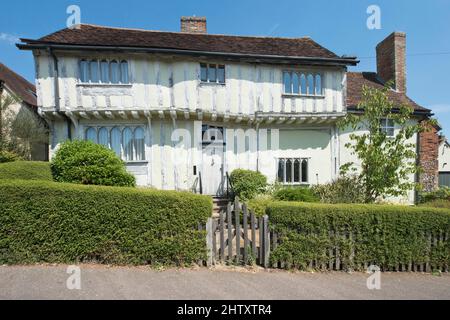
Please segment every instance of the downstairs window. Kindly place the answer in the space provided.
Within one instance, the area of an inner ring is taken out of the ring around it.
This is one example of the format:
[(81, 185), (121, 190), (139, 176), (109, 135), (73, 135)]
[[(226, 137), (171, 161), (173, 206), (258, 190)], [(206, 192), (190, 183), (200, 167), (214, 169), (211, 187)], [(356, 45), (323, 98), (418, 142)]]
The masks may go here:
[(279, 183), (286, 184), (309, 184), (309, 158), (278, 158), (278, 166), (277, 179)]

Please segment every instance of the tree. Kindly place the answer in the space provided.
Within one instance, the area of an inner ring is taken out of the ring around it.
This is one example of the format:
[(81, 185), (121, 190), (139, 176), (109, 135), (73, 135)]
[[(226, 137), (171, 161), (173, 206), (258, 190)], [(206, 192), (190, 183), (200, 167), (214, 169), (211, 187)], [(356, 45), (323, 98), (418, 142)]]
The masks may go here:
[[(415, 141), (411, 141), (411, 137), (425, 129), (418, 122), (412, 121), (413, 108), (406, 105), (396, 105), (388, 98), (389, 83), (382, 89), (377, 89), (364, 86), (362, 92), (362, 98), (357, 108), (363, 112), (356, 114), (349, 114), (338, 124), (341, 129), (349, 128), (354, 132), (350, 134), (350, 142), (345, 145), (359, 159), (360, 165), (359, 169), (352, 161), (341, 166), (341, 173), (346, 174), (351, 171), (357, 174), (363, 185), (366, 203), (372, 203), (381, 197), (406, 195), (407, 191), (415, 187), (415, 183), (410, 181), (410, 175), (415, 174), (419, 169), (416, 163)], [(394, 136), (389, 136), (382, 128), (381, 119), (392, 119), (396, 128)]]
[(20, 98), (11, 94), (0, 94), (0, 150), (12, 152), (26, 159), (30, 159), (31, 157), (32, 145), (36, 143), (46, 143), (48, 139), (48, 130), (42, 120), (31, 111), (22, 107), (17, 113), (11, 110), (11, 107), (22, 102)]

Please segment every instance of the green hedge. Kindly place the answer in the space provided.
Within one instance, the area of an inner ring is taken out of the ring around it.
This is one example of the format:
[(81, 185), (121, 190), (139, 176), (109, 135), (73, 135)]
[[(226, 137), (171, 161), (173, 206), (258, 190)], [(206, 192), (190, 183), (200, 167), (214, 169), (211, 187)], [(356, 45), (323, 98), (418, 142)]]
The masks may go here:
[[(281, 236), (281, 242), (271, 255), (272, 262), (282, 261), (295, 268), (308, 269), (311, 265), (311, 261), (316, 266), (329, 263), (339, 257), (343, 269), (363, 270), (365, 264), (376, 264), (384, 270), (394, 270), (400, 265), (407, 266), (411, 264), (430, 264), (431, 270), (446, 269), (450, 263), (450, 211), (443, 209), (416, 207), (377, 205), (340, 205), (293, 203), (276, 202), (268, 205), (267, 210), (272, 228)], [(446, 232), (446, 240), (438, 241), (436, 246), (429, 247), (429, 235), (441, 235), (442, 240)]]
[(306, 187), (299, 186), (297, 187), (285, 187), (278, 190), (274, 193), (274, 199), (281, 201), (287, 201), (308, 202), (318, 202), (319, 200), (315, 195), (311, 189)]
[(94, 262), (98, 263), (128, 265), (160, 264), (169, 265), (186, 265), (205, 257), (206, 248), (204, 231), (197, 231), (198, 223), (204, 224), (211, 214), (212, 203), (210, 198), (185, 192), (147, 190), (137, 188), (90, 186), (38, 181), (0, 180), (0, 264), (63, 263)]
[(52, 176), (50, 168), (50, 164), (48, 162), (26, 161), (14, 161), (16, 162), (0, 163), (0, 179), (11, 179), (34, 180), (41, 180), (52, 181)]

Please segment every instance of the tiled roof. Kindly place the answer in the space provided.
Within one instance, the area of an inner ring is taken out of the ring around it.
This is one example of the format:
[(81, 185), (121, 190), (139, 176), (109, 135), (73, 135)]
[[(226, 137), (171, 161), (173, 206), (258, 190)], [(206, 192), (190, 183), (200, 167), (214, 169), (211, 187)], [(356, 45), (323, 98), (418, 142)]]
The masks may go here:
[(4, 64), (0, 63), (0, 80), (4, 82), (9, 89), (25, 102), (33, 107), (37, 107), (36, 91), (35, 86), (19, 75), (4, 65)]
[[(384, 83), (378, 76), (375, 72), (347, 72), (347, 108), (351, 110), (356, 108), (360, 102), (362, 98), (362, 89), (364, 85), (370, 87), (380, 89), (384, 88)], [(406, 105), (413, 107), (416, 112), (429, 113), (432, 111), (419, 105), (407, 96), (406, 94), (390, 90), (388, 94), (391, 100), (396, 104), (401, 105), (401, 104)]]
[(152, 31), (146, 30), (117, 28), (82, 24), (79, 29), (64, 29), (43, 37), (37, 40), (23, 39), (21, 40), (29, 44), (43, 43), (47, 44), (95, 46), (128, 47), (169, 49), (231, 54), (240, 54), (270, 56), (299, 57), (314, 58), (343, 59), (320, 45), (308, 37), (292, 38), (238, 36), (177, 32)]

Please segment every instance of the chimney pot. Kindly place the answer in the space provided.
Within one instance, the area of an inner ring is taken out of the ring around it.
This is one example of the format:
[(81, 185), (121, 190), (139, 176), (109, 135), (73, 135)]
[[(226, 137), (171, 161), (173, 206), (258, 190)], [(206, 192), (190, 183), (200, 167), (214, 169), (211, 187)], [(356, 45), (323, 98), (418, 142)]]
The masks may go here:
[(406, 93), (406, 34), (402, 32), (394, 32), (378, 44), (376, 48), (377, 68), (377, 73), (385, 82), (389, 81), (393, 81), (393, 87), (396, 91)]
[(183, 16), (182, 18), (181, 16), (181, 32), (194, 33), (200, 33), (207, 34), (206, 17), (187, 16)]

